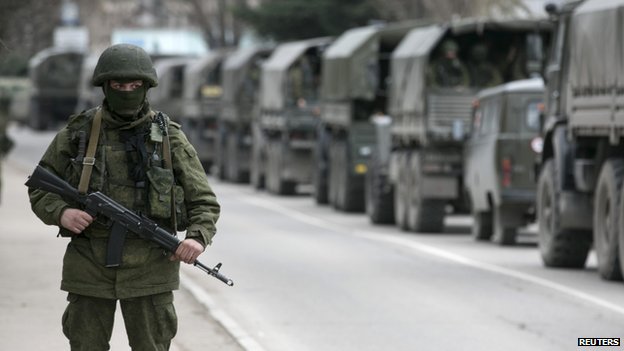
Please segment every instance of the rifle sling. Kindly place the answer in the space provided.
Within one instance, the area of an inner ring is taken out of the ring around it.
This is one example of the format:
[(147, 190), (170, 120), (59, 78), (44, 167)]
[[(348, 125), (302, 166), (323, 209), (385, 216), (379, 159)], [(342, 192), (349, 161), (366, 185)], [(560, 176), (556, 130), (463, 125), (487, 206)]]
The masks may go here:
[(99, 108), (96, 113), (93, 120), (91, 128), (89, 141), (85, 157), (82, 159), (83, 167), (78, 188), (79, 193), (83, 194), (87, 194), (88, 187), (90, 180), (93, 167), (95, 163), (95, 154), (99, 138), (102, 118), (101, 108)]
[[(175, 190), (175, 175), (174, 180), (172, 185), (171, 194), (171, 208), (172, 230), (175, 236), (177, 225), (176, 201)], [(165, 163), (165, 167), (169, 169), (173, 172), (171, 152), (170, 153), (169, 136), (165, 134), (163, 142), (163, 155)]]

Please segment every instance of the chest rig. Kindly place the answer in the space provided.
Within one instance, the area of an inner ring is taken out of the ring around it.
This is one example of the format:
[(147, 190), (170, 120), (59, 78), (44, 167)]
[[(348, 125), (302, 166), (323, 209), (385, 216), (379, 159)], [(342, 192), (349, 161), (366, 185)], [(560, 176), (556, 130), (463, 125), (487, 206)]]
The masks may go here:
[[(168, 118), (160, 112), (149, 111), (148, 115), (150, 121), (149, 128), (145, 125), (122, 130), (106, 131), (102, 132), (102, 116), (103, 112), (100, 107), (95, 113), (90, 130), (88, 146), (84, 137), (84, 133), (79, 142), (79, 155), (83, 155), (82, 160), (82, 169), (78, 186), (78, 191), (84, 195), (88, 190), (93, 170), (96, 163), (96, 153), (99, 144), (103, 150), (98, 153), (103, 159), (102, 163), (107, 172), (107, 187), (112, 193), (120, 193), (120, 184), (131, 190), (135, 197), (130, 208), (144, 212), (148, 215), (161, 219), (165, 218), (171, 220), (171, 228), (177, 228), (175, 182), (173, 175), (173, 168), (170, 144), (168, 132)], [(121, 252), (125, 241), (125, 236), (119, 236), (113, 229), (108, 236), (106, 267), (115, 267), (120, 265)], [(118, 168), (120, 154), (125, 154), (125, 164)], [(105, 140), (113, 134), (117, 139), (113, 141)], [(104, 134), (104, 141), (100, 142), (100, 134)], [(168, 190), (165, 195), (162, 191), (163, 187)], [(106, 150), (118, 149), (116, 152)], [(124, 174), (125, 168), (128, 172)]]

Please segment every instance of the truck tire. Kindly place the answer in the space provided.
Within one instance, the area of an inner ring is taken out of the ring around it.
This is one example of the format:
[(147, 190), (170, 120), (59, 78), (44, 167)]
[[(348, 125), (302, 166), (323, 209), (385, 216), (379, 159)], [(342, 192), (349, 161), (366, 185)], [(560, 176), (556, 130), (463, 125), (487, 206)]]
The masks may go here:
[(357, 189), (355, 185), (356, 183), (349, 169), (350, 162), (349, 155), (349, 147), (347, 141), (343, 140), (336, 140), (331, 144), (330, 165), (330, 181), (334, 181), (330, 185), (330, 191), (334, 197), (334, 208), (347, 212), (362, 212), (365, 208), (363, 193)]
[(513, 208), (507, 208), (503, 206), (495, 206), (493, 218), (493, 225), (494, 223), (493, 234), (491, 240), (495, 243), (502, 246), (510, 246), (516, 244), (517, 229), (518, 227), (516, 217), (520, 217), (521, 214), (514, 213)]
[(220, 125), (219, 127), (218, 134), (215, 140), (215, 159), (216, 169), (217, 175), (220, 180), (227, 180), (226, 168), (227, 170), (226, 153), (226, 141), (228, 138), (228, 134), (227, 130), (224, 126)]
[(409, 167), (407, 176), (408, 182), (408, 204), (407, 208), (408, 214), (408, 229), (415, 232), (438, 233), (443, 231), (444, 227), (444, 222), (446, 201), (438, 199), (428, 199), (423, 196), (423, 189), (421, 183), (423, 176), (420, 159), (420, 153), (414, 152), (408, 157)]
[(28, 116), (28, 123), (29, 127), (35, 131), (44, 131), (48, 129), (49, 121), (52, 117), (48, 112), (41, 108), (40, 103), (38, 99), (32, 98), (30, 102), (30, 106)]
[(398, 152), (397, 159), (398, 173), (396, 183), (394, 190), (394, 206), (395, 222), (400, 229), (406, 231), (408, 230), (408, 200), (407, 195), (409, 190), (408, 185), (407, 152), (402, 151)]
[(328, 161), (327, 157), (328, 153), (327, 149), (327, 141), (328, 137), (327, 133), (324, 129), (320, 128), (317, 132), (317, 143), (314, 150), (314, 169), (312, 178), (313, 186), (313, 197), (316, 203), (316, 204), (323, 205), (328, 203)]
[(594, 209), (593, 220), (594, 228), (593, 232), (594, 248), (596, 253), (598, 264), (598, 271), (603, 278), (609, 280), (622, 280), (622, 272), (620, 268), (620, 264), (618, 244), (619, 236), (620, 197), (620, 193), (622, 188), (622, 180), (624, 176), (624, 160), (618, 159), (608, 159), (603, 164), (594, 194)]
[(472, 216), (473, 216), (472, 235), (475, 240), (482, 241), (490, 240), (492, 236), (493, 231), (492, 220), (492, 213), (484, 211), (473, 211)]
[(368, 171), (366, 177), (365, 189), (366, 197), (366, 211), (372, 223), (377, 224), (391, 224), (395, 222), (394, 213), (393, 192), (392, 187), (387, 177), (387, 172), (382, 172), (382, 166), (376, 153), (374, 153), (369, 164)]
[(266, 161), (264, 156), (264, 150), (262, 150), (262, 146), (259, 145), (259, 143), (254, 142), (252, 148), (252, 160), (250, 172), (250, 183), (254, 189), (259, 190), (265, 188), (266, 166)]
[(561, 221), (558, 204), (560, 197), (557, 184), (558, 180), (553, 159), (546, 162), (542, 168), (538, 181), (536, 199), (538, 231), (538, 245), (544, 265), (550, 267), (583, 268), (585, 264), (591, 245), (591, 232), (584, 230), (565, 230), (561, 228), (560, 219)]
[(624, 273), (624, 259), (624, 206), (622, 206), (624, 199), (624, 187), (621, 187), (620, 192), (620, 204), (618, 222), (618, 253), (620, 269), (620, 272)]
[(239, 145), (238, 139), (239, 137), (238, 133), (232, 133), (226, 140), (226, 160), (225, 164), (226, 174), (226, 179), (232, 182), (237, 183), (244, 183), (249, 181), (249, 173), (242, 170), (241, 165)]
[(296, 183), (281, 178), (281, 169), (287, 165), (283, 162), (284, 152), (282, 144), (279, 140), (267, 140), (267, 174), (266, 178), (268, 191), (274, 194), (283, 195), (294, 195), (296, 188)]

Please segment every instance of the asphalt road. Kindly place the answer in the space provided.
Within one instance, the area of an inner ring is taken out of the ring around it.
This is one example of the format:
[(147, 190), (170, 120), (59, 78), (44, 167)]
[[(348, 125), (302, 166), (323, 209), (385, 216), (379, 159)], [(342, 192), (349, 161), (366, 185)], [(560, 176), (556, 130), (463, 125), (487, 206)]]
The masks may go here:
[[(212, 306), (210, 312), (247, 350), (329, 350), (577, 350), (577, 339), (583, 337), (622, 337), (624, 321), (624, 284), (602, 281), (596, 272), (595, 259), (591, 256), (586, 270), (567, 270), (547, 269), (542, 266), (533, 235), (529, 232), (522, 237), (522, 245), (507, 248), (474, 241), (469, 234), (470, 219), (466, 217), (449, 217), (446, 232), (441, 234), (422, 234), (404, 233), (392, 226), (372, 226), (364, 215), (339, 213), (325, 206), (317, 206), (308, 196), (278, 197), (253, 190), (250, 186), (229, 184), (210, 178), (223, 210), (213, 246), (199, 258), (208, 265), (223, 261), (222, 271), (235, 281), (235, 287), (225, 289), (215, 279), (208, 279), (198, 270), (187, 266), (183, 270), (186, 287), (200, 303)], [(41, 136), (42, 146), (32, 146), (34, 157), (38, 158), (47, 141)]]

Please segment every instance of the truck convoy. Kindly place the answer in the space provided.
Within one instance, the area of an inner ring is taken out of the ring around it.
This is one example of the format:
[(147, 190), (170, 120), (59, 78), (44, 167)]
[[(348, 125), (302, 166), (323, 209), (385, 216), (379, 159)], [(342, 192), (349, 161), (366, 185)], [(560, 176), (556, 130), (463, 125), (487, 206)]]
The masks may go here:
[(251, 127), (252, 121), (259, 117), (259, 93), (261, 70), (261, 64), (271, 55), (272, 49), (264, 47), (255, 47), (251, 48), (242, 48), (229, 55), (223, 64), (222, 73), (222, 83), (223, 93), (221, 97), (221, 108), (218, 120), (218, 134), (215, 149), (217, 157), (216, 162), (219, 178), (233, 182), (249, 182), (252, 145), (252, 136)]
[(561, 6), (549, 5), (547, 9), (555, 25), (556, 29), (546, 75), (546, 108), (543, 131), (544, 147), (541, 159), (536, 201), (539, 232), (539, 248), (544, 265), (551, 267), (584, 267), (590, 248), (595, 247), (599, 273), (604, 279), (621, 280), (624, 267), (624, 214), (622, 182), (624, 178), (624, 78), (624, 37), (621, 29), (624, 24), (624, 0), (569, 1)]
[(331, 38), (319, 38), (280, 44), (262, 66), (260, 94), (260, 118), (253, 123), (253, 139), (252, 184), (258, 188), (264, 185), (269, 192), (282, 195), (295, 194), (298, 184), (311, 184), (314, 165), (313, 151), (316, 141), (316, 130), (320, 114), (319, 98), (320, 92), (321, 59), (325, 48), (331, 43)]
[(187, 136), (195, 148), (206, 172), (210, 172), (215, 158), (215, 145), (217, 137), (217, 121), (220, 108), (220, 100), (222, 93), (221, 77), (222, 69), (222, 64), (227, 54), (227, 50), (214, 50), (185, 66), (184, 76), (183, 101), (181, 114), (176, 117), (181, 124)]
[(376, 188), (367, 190), (371, 202), (367, 207), (372, 222), (390, 222), (391, 211), (382, 211), (392, 197), (394, 220), (401, 229), (419, 232), (439, 232), (443, 230), (448, 204), (457, 209), (467, 208), (463, 180), (463, 146), (469, 131), (472, 102), (480, 89), (509, 81), (528, 77), (532, 72), (540, 72), (542, 46), (548, 38), (549, 24), (538, 20), (462, 20), (412, 29), (392, 54), (391, 76), (387, 109), (392, 119), (392, 125), (376, 124), (379, 135), (371, 175), (377, 178), (366, 183)]
[(363, 211), (365, 206), (364, 183), (368, 162), (375, 139), (374, 129), (369, 121), (372, 116), (385, 114), (388, 95), (387, 82), (390, 72), (390, 56), (405, 34), (419, 23), (397, 23), (399, 24), (375, 25), (347, 30), (330, 45), (323, 56), (323, 66), (321, 88), (321, 122), (318, 129), (315, 154), (316, 166), (314, 173), (314, 193), (315, 201), (320, 204), (329, 202), (334, 208), (344, 211)]

